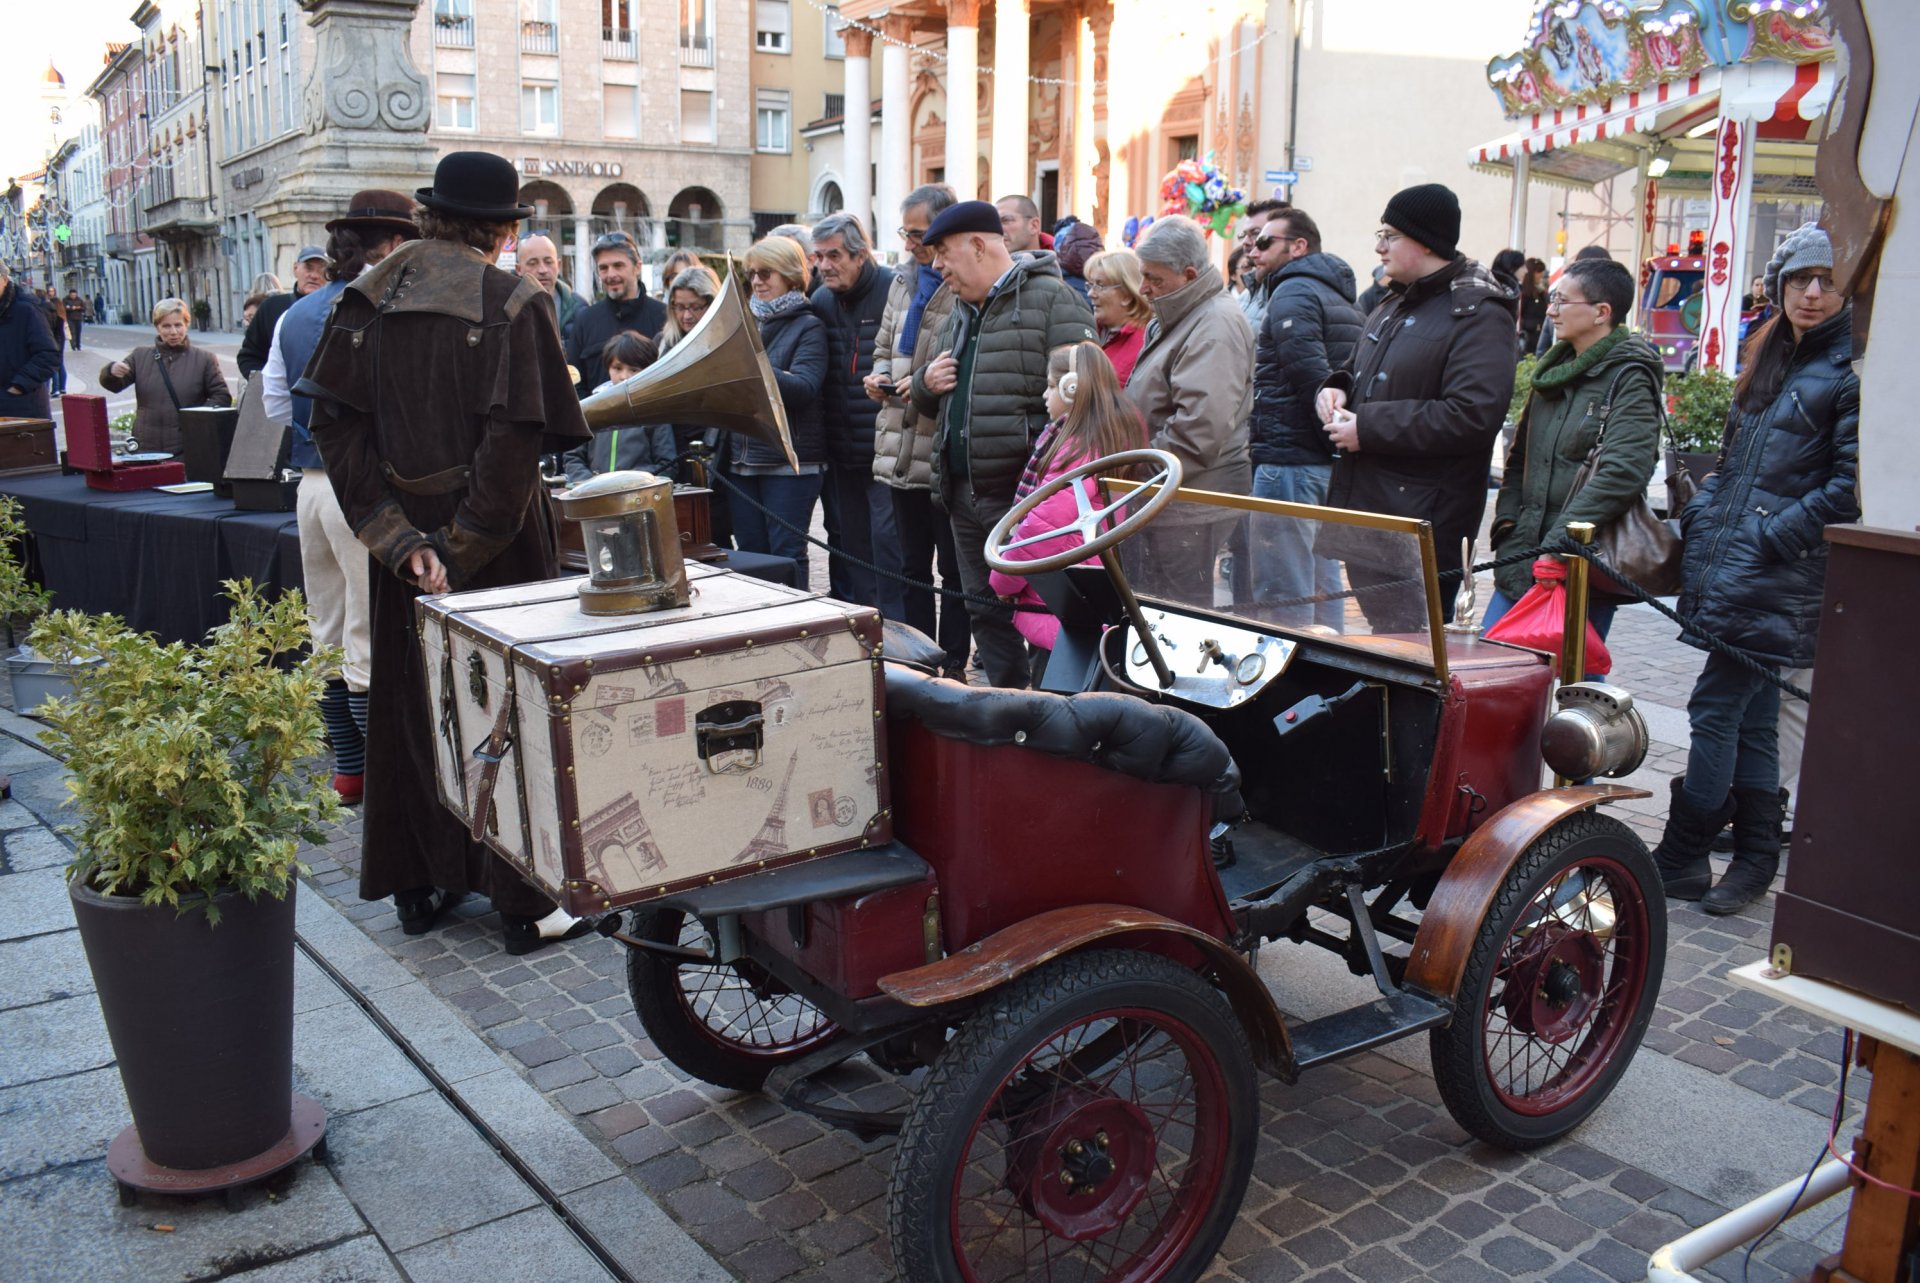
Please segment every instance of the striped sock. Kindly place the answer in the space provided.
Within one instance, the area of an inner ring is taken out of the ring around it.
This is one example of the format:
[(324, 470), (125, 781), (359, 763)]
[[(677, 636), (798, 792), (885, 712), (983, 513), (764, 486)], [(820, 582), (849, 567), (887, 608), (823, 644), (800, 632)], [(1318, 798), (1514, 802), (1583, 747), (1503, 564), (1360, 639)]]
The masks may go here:
[(347, 697), (352, 719), (363, 740), (366, 734), (368, 719), (368, 694), (365, 690), (356, 692), (349, 689)]
[(349, 704), (350, 696), (343, 682), (333, 681), (328, 683), (321, 702), (321, 713), (334, 751), (337, 773), (345, 775), (361, 775), (364, 769), (364, 741), (351, 715)]

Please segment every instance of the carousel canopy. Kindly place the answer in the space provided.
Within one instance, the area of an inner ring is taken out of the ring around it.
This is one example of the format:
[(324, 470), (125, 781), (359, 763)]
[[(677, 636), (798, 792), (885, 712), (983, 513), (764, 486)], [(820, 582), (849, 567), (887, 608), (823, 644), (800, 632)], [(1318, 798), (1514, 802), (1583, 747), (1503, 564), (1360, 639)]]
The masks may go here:
[(1838, 80), (1832, 40), (1822, 24), (1823, 4), (1770, 0), (1550, 0), (1537, 11), (1524, 49), (1490, 61), (1487, 80), (1517, 129), (1470, 151), (1469, 164), (1486, 172), (1511, 174), (1518, 156), (1528, 156), (1528, 175), (1534, 181), (1583, 189), (1650, 160), (1665, 193), (1706, 192), (1713, 168), (1714, 122), (1727, 113), (1758, 122), (1752, 195), (1758, 199), (1806, 199), (1815, 195), (1811, 135), (1826, 112)]

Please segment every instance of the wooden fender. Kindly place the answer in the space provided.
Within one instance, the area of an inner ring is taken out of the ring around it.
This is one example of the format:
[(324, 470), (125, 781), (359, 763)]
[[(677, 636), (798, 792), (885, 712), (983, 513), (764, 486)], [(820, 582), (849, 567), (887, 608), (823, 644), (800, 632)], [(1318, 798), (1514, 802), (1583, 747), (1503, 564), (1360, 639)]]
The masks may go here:
[(1543, 834), (1568, 816), (1611, 801), (1652, 796), (1646, 790), (1616, 785), (1590, 784), (1540, 791), (1508, 805), (1475, 831), (1453, 857), (1427, 904), (1405, 974), (1405, 985), (1449, 1003), (1455, 996), (1478, 931), (1516, 861)]
[(1192, 927), (1151, 911), (1114, 904), (1089, 904), (1051, 910), (1004, 929), (938, 961), (881, 977), (878, 988), (907, 1006), (926, 1008), (959, 1002), (1002, 986), (1057, 957), (1115, 937), (1149, 935), (1176, 937), (1197, 949), (1214, 967), (1218, 979), (1248, 1035), (1256, 1063), (1265, 1071), (1292, 1081), (1295, 1071), (1290, 1040), (1282, 1017), (1266, 985), (1238, 952), (1226, 943)]

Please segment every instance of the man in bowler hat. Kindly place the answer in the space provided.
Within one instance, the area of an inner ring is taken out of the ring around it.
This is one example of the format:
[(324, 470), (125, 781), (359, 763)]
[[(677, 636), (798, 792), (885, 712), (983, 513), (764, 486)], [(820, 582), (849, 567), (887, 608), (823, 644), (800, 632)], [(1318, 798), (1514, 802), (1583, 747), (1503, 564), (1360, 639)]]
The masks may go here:
[(566, 449), (589, 436), (562, 350), (552, 300), (536, 283), (493, 266), (502, 248), (531, 209), (517, 202), (518, 174), (511, 162), (487, 152), (454, 152), (439, 161), (432, 186), (416, 191), (419, 240), (405, 244), (342, 289), (296, 393), (314, 398), (310, 428), (348, 524), (381, 565), (372, 582), (372, 677), (369, 695), (361, 896), (372, 901), (393, 895), (400, 924), (409, 935), (426, 931), (449, 904), (469, 891), (487, 895), (502, 916), (506, 950), (519, 955), (587, 930), (485, 848), (436, 799), (434, 738), (437, 724), (412, 626), (415, 598), (421, 593), (511, 585), (558, 576), (557, 550), (548, 506), (537, 492), (540, 454)]

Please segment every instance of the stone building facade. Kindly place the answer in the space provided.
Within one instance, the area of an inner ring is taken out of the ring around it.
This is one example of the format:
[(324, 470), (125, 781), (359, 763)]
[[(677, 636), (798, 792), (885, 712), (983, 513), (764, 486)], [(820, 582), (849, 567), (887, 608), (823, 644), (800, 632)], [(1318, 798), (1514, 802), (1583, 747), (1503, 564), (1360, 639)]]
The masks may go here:
[(89, 87), (88, 95), (100, 104), (104, 218), (102, 275), (108, 320), (143, 323), (159, 297), (153, 240), (147, 235), (143, 179), (150, 164), (144, 52), (139, 42), (109, 42), (104, 67)]

